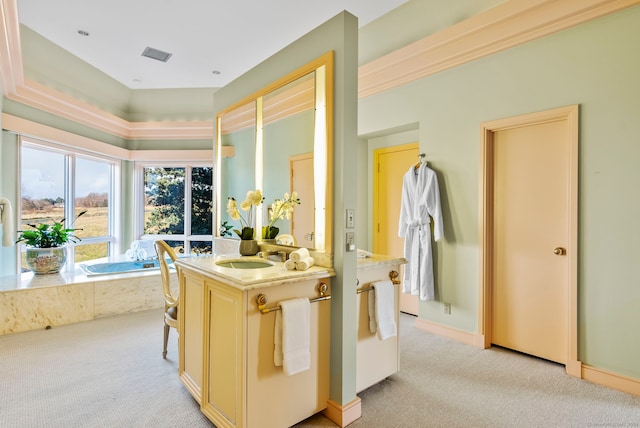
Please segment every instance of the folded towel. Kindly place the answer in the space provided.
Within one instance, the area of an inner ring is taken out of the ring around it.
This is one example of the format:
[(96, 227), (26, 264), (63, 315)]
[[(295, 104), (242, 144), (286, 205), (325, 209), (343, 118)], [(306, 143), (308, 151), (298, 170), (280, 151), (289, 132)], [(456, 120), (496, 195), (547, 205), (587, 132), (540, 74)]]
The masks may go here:
[(137, 260), (144, 260), (148, 258), (147, 251), (143, 248), (138, 248), (140, 249), (136, 250), (136, 256)]
[(373, 290), (369, 291), (368, 301), (369, 311), (369, 325), (371, 333), (376, 333), (379, 340), (384, 340), (390, 337), (396, 336), (397, 332), (397, 328), (395, 320), (395, 299), (394, 286), (390, 280), (386, 280), (373, 283)]
[(310, 256), (308, 249), (304, 248), (300, 248), (300, 249), (295, 250), (290, 253), (289, 258), (295, 262), (301, 261), (300, 260)]
[(131, 249), (127, 249), (129, 250), (126, 250), (125, 255), (128, 260), (135, 260), (136, 256), (135, 255), (135, 251)]
[(296, 262), (290, 259), (289, 259), (285, 261), (284, 265), (287, 270), (295, 270), (296, 268)]
[(134, 255), (140, 259), (139, 252), (140, 250), (144, 250), (148, 254), (155, 254), (154, 240), (135, 240), (130, 244), (130, 249), (133, 251)]
[(294, 263), (297, 270), (306, 270), (310, 268), (310, 267), (314, 265), (314, 260), (313, 258), (309, 256), (302, 259)]
[(306, 370), (310, 369), (311, 365), (310, 342), (310, 303), (308, 298), (298, 298), (280, 302), (281, 311), (276, 312), (276, 316), (274, 332), (274, 364), (277, 366), (283, 366), (284, 373), (290, 376)]

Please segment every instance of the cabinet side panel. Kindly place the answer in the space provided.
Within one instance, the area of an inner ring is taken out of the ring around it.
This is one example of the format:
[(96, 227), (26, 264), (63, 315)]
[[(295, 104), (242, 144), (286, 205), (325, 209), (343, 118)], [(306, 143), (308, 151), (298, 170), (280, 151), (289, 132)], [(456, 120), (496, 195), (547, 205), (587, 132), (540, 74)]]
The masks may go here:
[[(248, 426), (259, 426), (263, 428), (278, 428), (293, 425), (326, 408), (329, 394), (330, 300), (310, 304), (311, 338), (310, 344), (311, 364), (310, 369), (291, 376), (286, 375), (281, 367), (274, 365), (274, 337), (275, 313), (260, 314), (255, 304), (255, 296), (261, 292), (268, 296), (268, 307), (277, 306), (280, 301), (301, 297), (313, 298), (318, 295), (316, 289), (318, 281), (313, 280), (249, 292), (247, 356), (248, 360), (247, 370), (248, 398), (249, 408), (247, 414)], [(329, 278), (321, 280), (329, 286)]]
[(203, 279), (199, 276), (185, 274), (181, 280), (179, 315), (181, 320), (179, 330), (180, 364), (179, 374), (183, 383), (198, 402), (201, 403), (201, 391), (203, 375), (203, 359), (202, 355), (203, 339), (202, 299), (203, 287)]
[(213, 284), (213, 286), (208, 286), (209, 312), (209, 343), (208, 356), (209, 372), (208, 380), (209, 402), (218, 412), (235, 425), (240, 425), (241, 397), (240, 393), (243, 387), (242, 378), (240, 371), (242, 359), (240, 343), (241, 339), (241, 322), (238, 322), (238, 317), (242, 312), (240, 296), (229, 294), (224, 289)]
[[(370, 291), (360, 293), (357, 298), (358, 310), (358, 323), (357, 364), (356, 387), (359, 392), (381, 381), (399, 370), (398, 345), (399, 327), (399, 315), (400, 285), (394, 285), (394, 309), (396, 325), (398, 329), (398, 334), (382, 341), (377, 338), (376, 333), (371, 333), (369, 327), (369, 317), (368, 300)], [(399, 272), (399, 266), (395, 266), (358, 272), (359, 288), (367, 289), (375, 281), (389, 279), (389, 271), (394, 270)]]

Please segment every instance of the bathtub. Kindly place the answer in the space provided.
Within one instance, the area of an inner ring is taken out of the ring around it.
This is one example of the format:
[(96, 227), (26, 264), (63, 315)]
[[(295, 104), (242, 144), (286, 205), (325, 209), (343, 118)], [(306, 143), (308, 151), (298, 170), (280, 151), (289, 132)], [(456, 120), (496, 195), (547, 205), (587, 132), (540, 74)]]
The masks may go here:
[[(157, 259), (146, 259), (148, 260), (134, 261), (119, 261), (90, 264), (80, 264), (79, 266), (87, 276), (134, 272), (148, 270), (159, 269), (159, 263)], [(169, 259), (168, 261), (170, 268), (173, 267), (173, 262)]]

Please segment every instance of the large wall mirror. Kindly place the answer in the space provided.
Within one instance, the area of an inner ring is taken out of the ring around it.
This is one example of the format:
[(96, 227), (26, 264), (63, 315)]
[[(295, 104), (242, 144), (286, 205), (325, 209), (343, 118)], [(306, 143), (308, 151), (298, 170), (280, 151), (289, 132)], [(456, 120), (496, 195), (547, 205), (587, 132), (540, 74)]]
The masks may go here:
[(238, 222), (232, 220), (226, 212), (227, 197), (234, 197), (239, 202), (243, 200), (248, 190), (261, 189), (265, 199), (255, 212), (256, 239), (260, 240), (262, 227), (268, 225), (271, 207), (274, 201), (296, 192), (301, 203), (295, 206), (291, 218), (277, 219), (274, 224), (279, 230), (279, 235), (291, 235), (294, 239), (293, 246), (307, 248), (328, 253), (332, 252), (331, 241), (332, 149), (333, 127), (333, 53), (330, 52), (274, 82), (256, 93), (221, 111), (217, 117), (217, 228), (219, 234), (221, 226), (225, 221), (237, 228)]

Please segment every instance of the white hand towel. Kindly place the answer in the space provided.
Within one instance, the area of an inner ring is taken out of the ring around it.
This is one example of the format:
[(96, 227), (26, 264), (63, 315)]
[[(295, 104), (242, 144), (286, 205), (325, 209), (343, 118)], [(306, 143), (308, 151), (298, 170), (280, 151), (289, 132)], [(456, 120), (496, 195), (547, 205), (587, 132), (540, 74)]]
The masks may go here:
[(135, 251), (131, 249), (127, 249), (129, 250), (126, 250), (125, 255), (128, 260), (134, 260), (135, 258)]
[(284, 265), (287, 270), (295, 270), (296, 268), (296, 262), (290, 259), (289, 259), (285, 261)]
[(314, 260), (313, 258), (309, 256), (302, 259), (296, 262), (295, 263), (296, 269), (301, 271), (309, 269), (310, 267), (314, 265)]
[(301, 248), (291, 252), (289, 258), (295, 262), (297, 262), (305, 258), (310, 256), (308, 249), (304, 248)]
[(280, 302), (281, 311), (276, 312), (276, 318), (274, 332), (274, 364), (277, 366), (282, 365), (285, 373), (290, 376), (306, 370), (310, 369), (311, 365), (310, 344), (310, 303), (308, 298), (298, 298)]
[(2, 233), (3, 237), (2, 241), (2, 245), (6, 247), (13, 246), (15, 242), (16, 238), (14, 235), (13, 213), (11, 204), (9, 200), (5, 198), (0, 198), (0, 206), (2, 207), (0, 213), (0, 223), (2, 226)]
[(379, 340), (384, 340), (390, 337), (396, 336), (397, 332), (397, 328), (395, 320), (395, 298), (394, 287), (390, 279), (373, 283), (373, 290), (369, 291), (369, 310), (370, 332), (376, 332)]

